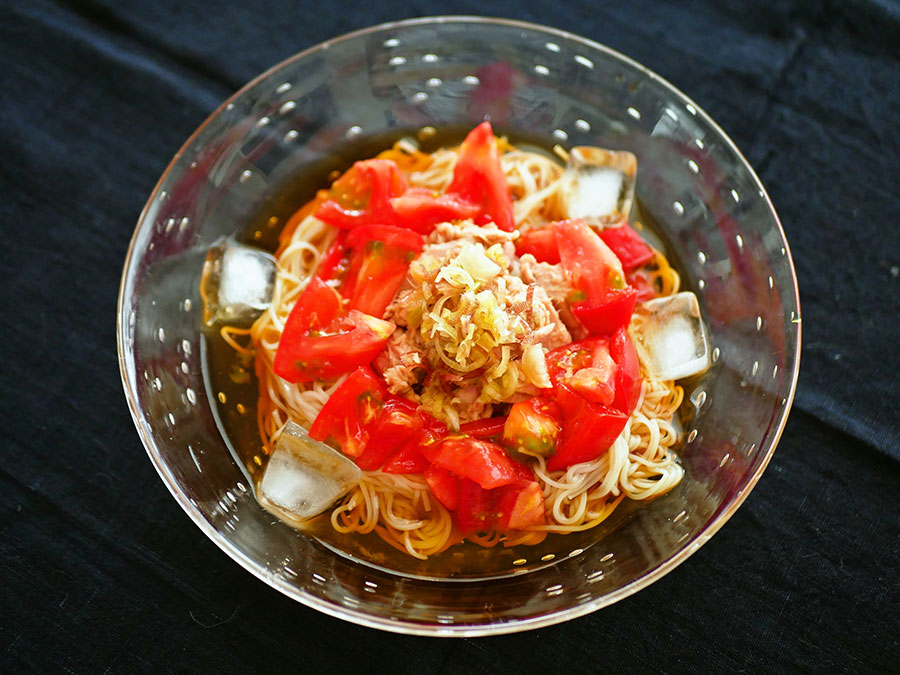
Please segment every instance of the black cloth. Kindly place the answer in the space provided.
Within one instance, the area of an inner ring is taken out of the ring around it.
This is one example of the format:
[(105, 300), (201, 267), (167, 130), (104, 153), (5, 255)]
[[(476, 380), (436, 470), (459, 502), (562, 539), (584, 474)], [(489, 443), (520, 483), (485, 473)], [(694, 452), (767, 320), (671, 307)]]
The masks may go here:
[[(758, 671), (896, 672), (900, 666), (900, 507), (900, 387), (897, 383), (900, 301), (900, 213), (896, 185), (900, 159), (900, 4), (886, 0), (631, 2), (624, 3), (467, 0), (338, 3), (157, 0), (150, 2), (3, 0), (0, 4), (0, 293), (2, 297), (0, 479), (0, 672), (444, 672), (448, 673)], [(448, 13), (504, 16), (548, 24), (608, 44), (666, 77), (704, 107), (745, 152), (770, 192), (790, 241), (800, 282), (804, 337), (799, 393), (779, 447), (759, 485), (723, 530), (683, 565), (633, 597), (581, 619), (524, 634), (491, 638), (443, 640), (392, 635), (341, 622), (298, 604), (248, 574), (205, 538), (175, 503), (147, 460), (124, 402), (115, 351), (115, 309), (122, 263), (138, 214), (157, 179), (179, 146), (221, 101), (256, 74), (299, 50), (352, 29), (388, 20)]]

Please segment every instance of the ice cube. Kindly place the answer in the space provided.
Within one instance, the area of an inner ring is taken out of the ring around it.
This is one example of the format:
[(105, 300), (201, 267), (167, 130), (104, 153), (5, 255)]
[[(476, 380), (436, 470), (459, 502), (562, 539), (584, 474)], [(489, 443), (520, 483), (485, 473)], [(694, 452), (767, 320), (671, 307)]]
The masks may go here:
[(272, 255), (262, 250), (225, 240), (210, 249), (205, 262), (201, 282), (204, 300), (204, 318), (208, 324), (221, 323), (231, 324), (252, 322), (269, 306), (274, 285), (276, 264)]
[(290, 421), (283, 431), (270, 458), (257, 489), (258, 502), (267, 510), (288, 523), (301, 526), (307, 520), (323, 512), (338, 499), (349, 492), (360, 480), (361, 472), (355, 463), (337, 451), (309, 437), (306, 430)]
[(614, 223), (628, 217), (633, 203), (637, 163), (635, 155), (626, 151), (614, 151), (588, 146), (578, 146), (571, 149), (565, 174), (562, 195), (563, 204), (569, 218), (581, 218), (592, 224), (603, 225)]
[(710, 368), (710, 347), (708, 337), (695, 294), (691, 292), (682, 292), (666, 297), (658, 298), (638, 304), (635, 311), (635, 332), (648, 360), (645, 365), (650, 375), (666, 380), (675, 380), (699, 374)]

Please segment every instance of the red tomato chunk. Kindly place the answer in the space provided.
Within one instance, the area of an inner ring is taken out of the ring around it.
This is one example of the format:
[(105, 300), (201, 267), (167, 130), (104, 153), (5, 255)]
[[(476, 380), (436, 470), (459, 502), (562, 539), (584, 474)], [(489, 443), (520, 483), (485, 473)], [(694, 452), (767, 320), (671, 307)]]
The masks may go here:
[(473, 481), (464, 478), (459, 481), (458, 504), (454, 517), (458, 528), (463, 534), (470, 534), (477, 531), (485, 532), (495, 530), (505, 531), (523, 529), (546, 522), (545, 512), (542, 492), (539, 484), (533, 480), (520, 480), (506, 486), (490, 490), (486, 490)]
[(520, 256), (527, 254), (533, 255), (537, 261), (552, 264), (558, 264), (560, 260), (559, 250), (556, 239), (556, 232), (552, 225), (533, 228), (523, 233), (515, 243), (516, 252)]
[(385, 393), (382, 384), (370, 367), (363, 365), (354, 371), (331, 395), (317, 416), (309, 430), (309, 437), (322, 442), (332, 440), (337, 443), (345, 454), (354, 457), (362, 455), (370, 437), (370, 426), (379, 416), (384, 406)]
[(424, 473), (425, 479), (436, 499), (451, 511), (457, 508), (459, 500), (459, 478), (448, 470), (432, 465), (427, 468)]
[(629, 323), (636, 300), (636, 291), (628, 287), (621, 263), (616, 256), (597, 234), (585, 223), (578, 219), (554, 223), (561, 262), (573, 289), (569, 298), (569, 304), (575, 317), (581, 322), (591, 335), (606, 335)]
[(623, 221), (619, 225), (601, 230), (599, 236), (618, 258), (624, 270), (629, 271), (644, 265), (654, 258), (654, 253), (637, 232), (627, 223)]
[(424, 240), (421, 235), (410, 230), (388, 225), (365, 225), (352, 230), (346, 237), (346, 246), (352, 250), (342, 294), (349, 302), (349, 307), (377, 317), (382, 317), (404, 279), (410, 262), (423, 248)]
[(437, 194), (428, 189), (420, 188), (410, 188), (406, 193), (390, 200), (391, 205), (401, 226), (411, 229), (422, 234), (429, 234), (438, 223), (459, 220), (471, 219), (477, 216), (482, 209), (479, 205), (468, 201), (460, 196), (451, 194)]
[(369, 363), (381, 352), (394, 329), (394, 324), (355, 310), (347, 312), (342, 306), (339, 294), (318, 277), (312, 277), (298, 299), (287, 319), (273, 363), (273, 372), (289, 382), (307, 382), (335, 377)]
[(553, 452), (559, 435), (561, 414), (556, 402), (540, 397), (534, 397), (525, 401), (518, 402), (513, 405), (504, 427), (502, 441), (505, 446), (522, 453), (534, 456), (538, 455), (545, 457)]
[(502, 168), (498, 146), (489, 122), (483, 122), (469, 133), (460, 148), (460, 153), (455, 166), (453, 180), (446, 192), (460, 196), (463, 200), (479, 205), (486, 219), (493, 222), (502, 230), (513, 231), (515, 227), (512, 210), (512, 201), (505, 175)]
[(407, 186), (395, 163), (391, 160), (373, 159), (357, 162), (334, 183), (329, 191), (329, 199), (322, 204), (315, 213), (316, 217), (333, 226), (345, 229), (351, 229), (362, 225), (375, 224), (395, 224), (397, 219), (389, 200), (406, 192)]
[(380, 414), (373, 422), (371, 426), (370, 436), (364, 451), (357, 459), (357, 465), (364, 470), (377, 470), (404, 445), (409, 441), (418, 438), (424, 425), (422, 418), (417, 412), (416, 404), (396, 396), (389, 396), (385, 402), (384, 407)]
[(493, 443), (458, 435), (449, 437), (429, 447), (423, 448), (423, 453), (434, 465), (450, 470), (459, 476), (472, 480), (485, 489), (496, 488), (516, 481), (518, 476), (515, 464), (508, 456), (503, 448)]
[(602, 338), (588, 339), (555, 349), (547, 355), (548, 370), (553, 386), (553, 395), (562, 412), (563, 422), (556, 450), (546, 463), (549, 470), (565, 469), (573, 464), (594, 460), (606, 451), (622, 431), (640, 393), (641, 382), (636, 354), (625, 329), (621, 327), (612, 339)]

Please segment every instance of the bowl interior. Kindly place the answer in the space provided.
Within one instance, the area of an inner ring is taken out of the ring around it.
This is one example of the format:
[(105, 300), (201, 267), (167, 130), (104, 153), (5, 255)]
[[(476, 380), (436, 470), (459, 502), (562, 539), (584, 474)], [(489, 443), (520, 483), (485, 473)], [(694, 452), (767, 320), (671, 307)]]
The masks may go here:
[[(125, 391), (142, 440), (168, 488), (205, 533), (239, 563), (278, 589), (308, 605), (363, 624), (405, 632), (436, 634), (485, 634), (533, 627), (584, 614), (632, 593), (668, 571), (706, 541), (734, 511), (758, 479), (778, 440), (793, 396), (799, 359), (800, 329), (796, 281), (786, 240), (759, 180), (721, 130), (689, 100), (648, 70), (601, 46), (567, 34), (521, 23), (456, 18), (419, 20), (368, 29), (313, 48), (261, 75), (213, 114), (179, 152), (152, 195), (139, 222), (125, 266), (119, 306), (119, 351)], [(551, 145), (595, 145), (635, 152), (639, 162), (637, 191), (642, 217), (660, 228), (667, 251), (682, 271), (684, 287), (697, 293), (714, 348), (714, 365), (707, 374), (685, 384), (683, 482), (667, 496), (625, 511), (589, 537), (551, 537), (554, 545), (537, 550), (508, 575), (488, 581), (436, 581), (396, 574), (335, 552), (274, 519), (256, 504), (250, 479), (234, 459), (232, 443), (253, 442), (222, 432), (242, 401), (230, 396), (222, 403), (203, 375), (212, 356), (203, 337), (199, 278), (206, 251), (221, 236), (268, 240), (282, 222), (287, 185), (295, 198), (320, 186), (315, 180), (297, 183), (296, 176), (320, 178), (400, 136), (425, 127), (464, 129), (489, 117), (497, 130)]]

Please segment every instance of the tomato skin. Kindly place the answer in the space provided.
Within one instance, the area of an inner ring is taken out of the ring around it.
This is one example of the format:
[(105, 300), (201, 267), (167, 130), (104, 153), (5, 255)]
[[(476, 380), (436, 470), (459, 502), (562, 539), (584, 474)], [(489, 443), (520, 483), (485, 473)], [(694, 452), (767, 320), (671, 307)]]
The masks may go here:
[(417, 413), (417, 405), (398, 396), (390, 396), (385, 399), (383, 410), (371, 426), (369, 439), (363, 452), (355, 461), (362, 470), (377, 470), (409, 440), (420, 435), (423, 425), (422, 418)]
[(459, 482), (458, 503), (454, 516), (457, 527), (464, 535), (477, 531), (486, 531), (492, 529), (493, 513), (493, 502), (490, 492), (482, 487), (477, 483), (467, 478), (461, 478)]
[(564, 410), (564, 423), (556, 451), (547, 462), (547, 469), (551, 471), (563, 470), (571, 465), (594, 460), (608, 450), (621, 433), (628, 419), (626, 415), (619, 410), (591, 402), (583, 398), (577, 396), (567, 399), (567, 406)]
[(422, 473), (431, 465), (422, 453), (419, 444), (418, 439), (415, 438), (408, 441), (391, 457), (387, 461), (381, 468), (383, 473), (398, 474), (418, 474)]
[(528, 455), (545, 457), (553, 452), (560, 432), (561, 414), (557, 403), (542, 397), (533, 398), (515, 403), (510, 412), (504, 427), (502, 441), (505, 446)]
[(459, 435), (454, 435), (441, 440), (429, 447), (423, 447), (423, 454), (435, 465), (449, 470), (461, 477), (471, 479), (486, 490), (509, 484), (517, 480), (517, 469), (514, 462), (510, 459), (503, 448), (490, 442)]
[(610, 290), (600, 302), (596, 304), (589, 300), (571, 305), (572, 312), (587, 330), (590, 335), (608, 335), (629, 323), (635, 307), (638, 292), (632, 288)]
[(342, 314), (342, 305), (340, 296), (334, 289), (327, 285), (319, 277), (312, 277), (296, 302), (289, 315), (282, 334), (282, 340), (285, 334), (298, 334), (310, 331), (315, 332), (323, 332)]
[(349, 229), (368, 224), (393, 224), (397, 221), (389, 199), (402, 195), (407, 190), (407, 185), (393, 160), (372, 159), (357, 162), (334, 183), (329, 191), (329, 198), (314, 212), (317, 218), (338, 228)]
[(625, 288), (624, 273), (619, 260), (592, 228), (580, 219), (570, 219), (553, 223), (561, 263), (576, 294), (571, 301), (578, 302), (590, 299), (599, 300), (612, 288)]
[(409, 263), (424, 247), (424, 238), (419, 234), (403, 228), (389, 225), (363, 225), (349, 232), (345, 241), (346, 246), (352, 250), (342, 292), (349, 302), (349, 308), (381, 318), (406, 276)]
[(309, 430), (309, 437), (322, 442), (332, 439), (339, 444), (344, 454), (358, 458), (363, 452), (370, 437), (370, 425), (377, 418), (384, 406), (385, 392), (382, 384), (370, 367), (361, 365), (334, 391), (320, 411)]
[(391, 323), (356, 311), (344, 312), (338, 293), (318, 277), (312, 277), (296, 302), (285, 324), (273, 364), (273, 372), (289, 382), (307, 382), (335, 377), (372, 361), (382, 350), (395, 326)]
[(520, 481), (493, 491), (496, 504), (495, 508), (494, 525), (497, 529), (505, 531), (524, 529), (528, 527), (546, 523), (546, 518), (542, 490), (540, 484), (533, 481)]
[(458, 480), (458, 493), (457, 506), (453, 515), (458, 529), (464, 534), (480, 531), (500, 530), (505, 531), (523, 529), (546, 522), (542, 491), (540, 485), (530, 476), (501, 487), (489, 490), (483, 488), (475, 482), (465, 478)]
[(647, 274), (641, 270), (632, 270), (626, 274), (626, 279), (630, 287), (636, 291), (636, 302), (642, 302), (657, 297), (657, 292)]
[(297, 335), (284, 330), (273, 364), (274, 373), (292, 383), (315, 381), (321, 379), (332, 379), (357, 367), (368, 364), (382, 351), (395, 327), (392, 323), (352, 310), (344, 317), (338, 319), (329, 326), (328, 330), (331, 334), (321, 336)]
[(413, 473), (422, 473), (430, 466), (430, 462), (423, 453), (423, 449), (428, 449), (447, 435), (446, 425), (421, 409), (417, 409), (416, 414), (421, 423), (418, 433), (408, 440), (381, 468), (384, 473), (406, 474)]
[(459, 500), (459, 480), (453, 473), (448, 470), (432, 465), (427, 468), (424, 473), (424, 477), (436, 499), (447, 508), (452, 511), (457, 508)]
[(316, 271), (315, 276), (327, 282), (334, 280), (340, 282), (346, 273), (349, 262), (349, 251), (346, 246), (344, 241), (345, 237), (345, 232), (341, 231), (326, 253), (322, 258)]
[(494, 440), (502, 435), (507, 418), (507, 416), (501, 416), (467, 422), (462, 424), (459, 429), (460, 433), (477, 439), (486, 440)]
[(481, 206), (482, 214), (504, 231), (513, 231), (515, 227), (512, 210), (512, 201), (506, 178), (501, 165), (498, 146), (490, 123), (485, 121), (470, 132), (462, 143), (454, 171), (454, 177), (446, 193), (457, 195), (467, 201)]
[(390, 203), (396, 215), (398, 224), (422, 234), (429, 234), (438, 223), (475, 218), (482, 208), (478, 205), (470, 202), (458, 195), (450, 194), (436, 194), (432, 191), (425, 188), (411, 188), (402, 195), (391, 199)]
[(647, 245), (643, 239), (624, 219), (619, 225), (604, 229), (599, 232), (599, 236), (618, 258), (623, 268), (626, 272), (642, 266), (654, 258), (653, 250)]
[(534, 473), (531, 467), (526, 463), (518, 461), (513, 461), (515, 473), (518, 482), (525, 481), (534, 481), (535, 479)]
[(621, 263), (613, 252), (585, 222), (579, 219), (554, 222), (561, 263), (573, 289), (569, 301), (572, 312), (592, 336), (610, 334), (630, 321), (636, 299), (636, 291), (628, 287)]
[(612, 406), (629, 416), (634, 410), (641, 395), (643, 381), (641, 375), (638, 357), (632, 341), (626, 329), (621, 327), (610, 339), (609, 354), (616, 364), (615, 385), (616, 394)]
[(529, 252), (538, 261), (557, 265), (560, 261), (560, 256), (555, 229), (550, 225), (531, 229), (523, 233), (515, 243), (516, 253), (521, 256)]
[(379, 224), (375, 224), (358, 227), (347, 233), (345, 241), (346, 246), (356, 249), (374, 241), (382, 242), (387, 249), (398, 249), (410, 253), (420, 253), (425, 241), (422, 235), (408, 229), (396, 226)]

